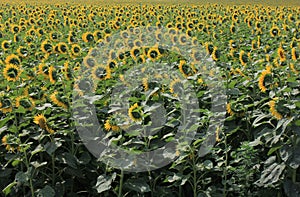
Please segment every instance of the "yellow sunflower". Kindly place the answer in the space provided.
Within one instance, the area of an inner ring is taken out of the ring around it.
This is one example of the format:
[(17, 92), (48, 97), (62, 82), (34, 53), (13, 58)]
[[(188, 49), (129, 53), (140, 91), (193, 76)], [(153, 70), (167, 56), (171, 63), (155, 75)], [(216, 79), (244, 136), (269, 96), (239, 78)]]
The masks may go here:
[(7, 81), (12, 81), (14, 82), (18, 80), (19, 79), (22, 72), (19, 67), (13, 64), (7, 64), (4, 69), (3, 71), (3, 75)]
[(140, 106), (136, 103), (130, 107), (128, 111), (128, 116), (129, 114), (130, 119), (136, 122), (140, 122), (142, 119), (142, 110)]
[(61, 101), (61, 98), (58, 92), (59, 91), (54, 91), (50, 96), (50, 100), (55, 104), (58, 106), (63, 108), (66, 109), (68, 108), (67, 104), (65, 104), (65, 103)]
[(272, 37), (276, 37), (276, 36), (280, 35), (280, 30), (277, 26), (273, 26), (270, 30), (270, 34)]
[(279, 57), (281, 62), (284, 62), (286, 59), (286, 57), (284, 49), (283, 50), (282, 46), (280, 46), (277, 51), (278, 55), (278, 57)]
[(33, 110), (35, 106), (35, 103), (33, 99), (27, 96), (18, 96), (16, 99), (16, 108), (17, 108), (21, 106), (28, 110)]
[(291, 51), (292, 55), (292, 60), (297, 61), (295, 60), (299, 59), (300, 56), (299, 53), (296, 49), (296, 47), (293, 47)]
[(13, 54), (12, 54), (8, 56), (7, 56), (5, 60), (5, 63), (8, 64), (20, 65), (21, 64), (21, 60), (20, 59), (17, 55)]
[(265, 70), (263, 71), (262, 72), (259, 78), (258, 83), (259, 88), (261, 91), (262, 92), (266, 92), (267, 88), (266, 88), (264, 83), (265, 79), (266, 76), (271, 74), (271, 66), (269, 65), (267, 65)]
[(273, 98), (270, 102), (269, 100), (270, 111), (273, 117), (274, 117), (278, 120), (282, 119), (284, 117), (277, 111), (276, 106), (276, 100), (277, 102), (278, 98)]

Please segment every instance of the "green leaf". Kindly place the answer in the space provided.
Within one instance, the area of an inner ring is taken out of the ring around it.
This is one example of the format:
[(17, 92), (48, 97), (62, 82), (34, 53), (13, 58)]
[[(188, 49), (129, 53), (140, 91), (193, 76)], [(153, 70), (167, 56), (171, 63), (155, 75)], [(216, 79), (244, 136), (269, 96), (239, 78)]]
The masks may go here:
[(267, 155), (269, 156), (274, 152), (281, 148), (283, 146), (281, 145), (273, 147), (268, 151)]
[(26, 183), (29, 179), (28, 174), (21, 171), (20, 171), (16, 174), (15, 179), (15, 181), (22, 183)]
[(114, 181), (116, 177), (116, 173), (113, 173), (112, 176), (101, 175), (97, 178), (97, 182), (95, 186), (93, 187), (98, 190), (96, 191), (99, 193), (101, 193), (110, 189), (111, 188), (111, 184), (113, 180)]
[(49, 155), (52, 155), (55, 151), (56, 149), (62, 145), (61, 142), (56, 141), (54, 142), (47, 142), (44, 147), (46, 151)]
[(53, 197), (55, 196), (55, 192), (53, 188), (51, 186), (47, 185), (42, 189), (40, 190), (39, 191), (37, 195), (39, 197)]
[(15, 181), (11, 183), (5, 187), (2, 191), (5, 195), (7, 195), (11, 192), (11, 188), (16, 185), (17, 185), (17, 182)]

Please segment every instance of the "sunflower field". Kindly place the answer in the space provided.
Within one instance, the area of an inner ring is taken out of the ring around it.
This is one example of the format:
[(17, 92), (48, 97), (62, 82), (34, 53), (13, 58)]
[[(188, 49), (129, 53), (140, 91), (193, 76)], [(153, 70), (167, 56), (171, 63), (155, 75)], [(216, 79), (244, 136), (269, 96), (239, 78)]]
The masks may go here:
[[(300, 195), (300, 6), (276, 5), (221, 4), (183, 3), (174, 4), (161, 2), (150, 3), (134, 2), (119, 3), (95, 2), (77, 2), (61, 3), (54, 1), (21, 2), (23, 1), (1, 1), (0, 15), (0, 196), (101, 196), (106, 197), (161, 196), (195, 197), (224, 196), (280, 196), (295, 197)], [(142, 156), (131, 156), (161, 148), (175, 139), (179, 141), (174, 147), (164, 148), (139, 170), (130, 170), (145, 160)], [(123, 150), (122, 154), (112, 151), (103, 152), (101, 143), (104, 138), (110, 146)], [(215, 86), (224, 87), (224, 94)]]

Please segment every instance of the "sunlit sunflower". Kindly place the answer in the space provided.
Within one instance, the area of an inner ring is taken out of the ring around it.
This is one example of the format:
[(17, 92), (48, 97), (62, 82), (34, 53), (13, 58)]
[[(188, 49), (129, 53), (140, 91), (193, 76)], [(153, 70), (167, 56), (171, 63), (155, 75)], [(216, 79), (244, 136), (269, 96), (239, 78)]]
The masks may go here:
[(231, 104), (229, 103), (227, 103), (226, 106), (226, 110), (229, 115), (232, 116), (235, 114), (232, 110), (231, 108)]
[(94, 41), (94, 37), (93, 33), (89, 32), (85, 32), (82, 36), (82, 40), (85, 42), (90, 42)]
[(64, 64), (64, 68), (63, 66), (62, 70), (66, 80), (70, 80), (72, 78), (72, 74), (71, 70), (69, 66), (69, 62), (67, 60)]
[(16, 99), (16, 108), (20, 107), (21, 106), (25, 108), (27, 110), (33, 110), (35, 106), (35, 103), (33, 99), (27, 96), (18, 96)]
[(136, 103), (130, 107), (128, 111), (128, 116), (129, 114), (130, 119), (136, 122), (140, 122), (142, 119), (142, 110), (140, 106)]
[(265, 79), (267, 75), (271, 75), (271, 66), (269, 65), (267, 65), (265, 70), (263, 70), (259, 78), (258, 83), (259, 88), (261, 91), (262, 92), (266, 92), (267, 88), (265, 86)]
[(249, 54), (246, 54), (245, 51), (241, 50), (239, 56), (240, 63), (244, 66), (246, 66), (246, 65), (249, 61)]
[(7, 64), (3, 70), (3, 75), (7, 81), (12, 81), (14, 82), (18, 80), (19, 79), (22, 72), (19, 67), (13, 64)]
[(220, 49), (219, 51), (217, 47), (214, 47), (214, 49), (212, 53), (212, 58), (214, 61), (218, 61), (220, 57)]
[(116, 125), (115, 121), (111, 118), (110, 118), (106, 120), (104, 126), (105, 130), (108, 131), (113, 130), (111, 131), (117, 132), (121, 130), (121, 129), (120, 127)]
[(196, 71), (193, 65), (186, 64), (188, 63), (184, 60), (180, 60), (179, 65), (178, 67), (181, 74), (185, 77), (186, 77), (190, 76), (196, 72)]
[(137, 58), (138, 57), (141, 55), (140, 48), (140, 47), (135, 46), (133, 47), (132, 47), (130, 51), (131, 56), (135, 61)]
[(8, 56), (7, 56), (5, 60), (6, 65), (7, 64), (20, 65), (21, 64), (21, 60), (20, 59), (17, 55), (13, 54), (12, 54)]
[(274, 117), (278, 120), (282, 119), (283, 118), (281, 114), (277, 111), (276, 106), (276, 101), (279, 99), (277, 98), (273, 98), (270, 102), (269, 100), (270, 111), (273, 117)]
[(67, 104), (64, 104), (66, 103), (62, 101), (61, 94), (58, 93), (58, 91), (54, 91), (50, 96), (50, 100), (55, 104), (58, 106), (63, 108), (66, 109), (68, 108)]
[(73, 44), (71, 48), (72, 55), (76, 57), (80, 55), (81, 51), (81, 47), (77, 44)]
[(28, 52), (27, 48), (23, 47), (25, 46), (20, 46), (17, 50), (18, 55), (24, 58), (28, 56), (29, 52)]
[(281, 62), (284, 62), (286, 59), (286, 57), (284, 49), (283, 50), (282, 46), (280, 46), (277, 51), (278, 57), (279, 57)]
[(49, 79), (52, 84), (54, 84), (56, 81), (58, 77), (57, 74), (59, 73), (57, 73), (55, 68), (52, 64), (49, 68)]
[(148, 50), (147, 57), (154, 61), (160, 58), (161, 56), (161, 54), (158, 48), (159, 47), (152, 47)]
[(300, 73), (299, 72), (299, 71), (295, 69), (295, 65), (292, 63), (291, 62), (289, 66), (293, 73), (294, 72), (296, 74)]
[(46, 40), (42, 42), (41, 45), (41, 50), (45, 53), (52, 53), (54, 48), (53, 47), (51, 43), (47, 40)]
[(46, 78), (49, 78), (49, 66), (44, 63), (40, 63), (42, 64), (39, 64), (38, 69), (38, 73), (39, 75), (43, 75), (45, 79)]
[(210, 55), (212, 54), (214, 49), (214, 45), (210, 42), (206, 42), (205, 45), (206, 52)]
[(270, 35), (273, 37), (275, 37), (279, 35), (280, 34), (280, 30), (277, 26), (273, 26), (270, 30)]
[(39, 125), (40, 128), (47, 131), (51, 134), (55, 133), (54, 132), (54, 130), (50, 128), (47, 124), (47, 120), (43, 114), (39, 114), (34, 116), (34, 120), (33, 122), (38, 125)]
[(58, 43), (57, 47), (58, 45), (58, 51), (63, 54), (66, 54), (68, 51), (68, 45), (66, 43), (62, 42)]
[(296, 47), (293, 47), (291, 51), (292, 55), (292, 60), (297, 61), (295, 60), (299, 59), (300, 56), (299, 53), (296, 49)]
[(11, 42), (6, 40), (4, 40), (3, 42), (2, 40), (1, 46), (4, 51), (7, 51), (10, 47)]

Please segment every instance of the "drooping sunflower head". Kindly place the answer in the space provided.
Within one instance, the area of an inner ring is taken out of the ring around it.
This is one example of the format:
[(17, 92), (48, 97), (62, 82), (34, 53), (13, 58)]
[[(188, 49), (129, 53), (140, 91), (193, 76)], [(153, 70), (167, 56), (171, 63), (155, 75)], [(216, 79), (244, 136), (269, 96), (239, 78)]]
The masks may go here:
[(55, 104), (60, 107), (65, 108), (63, 109), (67, 109), (68, 107), (66, 103), (67, 103), (63, 98), (62, 94), (57, 91), (54, 91), (50, 96), (50, 100)]
[(47, 121), (44, 115), (43, 114), (39, 114), (35, 116), (34, 115), (34, 120), (33, 122), (38, 125), (39, 125), (40, 128), (45, 129), (46, 129), (47, 125)]
[(13, 64), (7, 64), (4, 69), (3, 71), (3, 75), (7, 81), (13, 81), (13, 82), (17, 81), (20, 77), (22, 71), (21, 71), (19, 67)]
[(292, 60), (296, 61), (297, 60), (298, 60), (300, 56), (299, 52), (296, 47), (293, 47), (291, 51), (292, 53)]
[(241, 50), (239, 56), (240, 63), (244, 66), (249, 62), (249, 53), (248, 55), (245, 51)]

